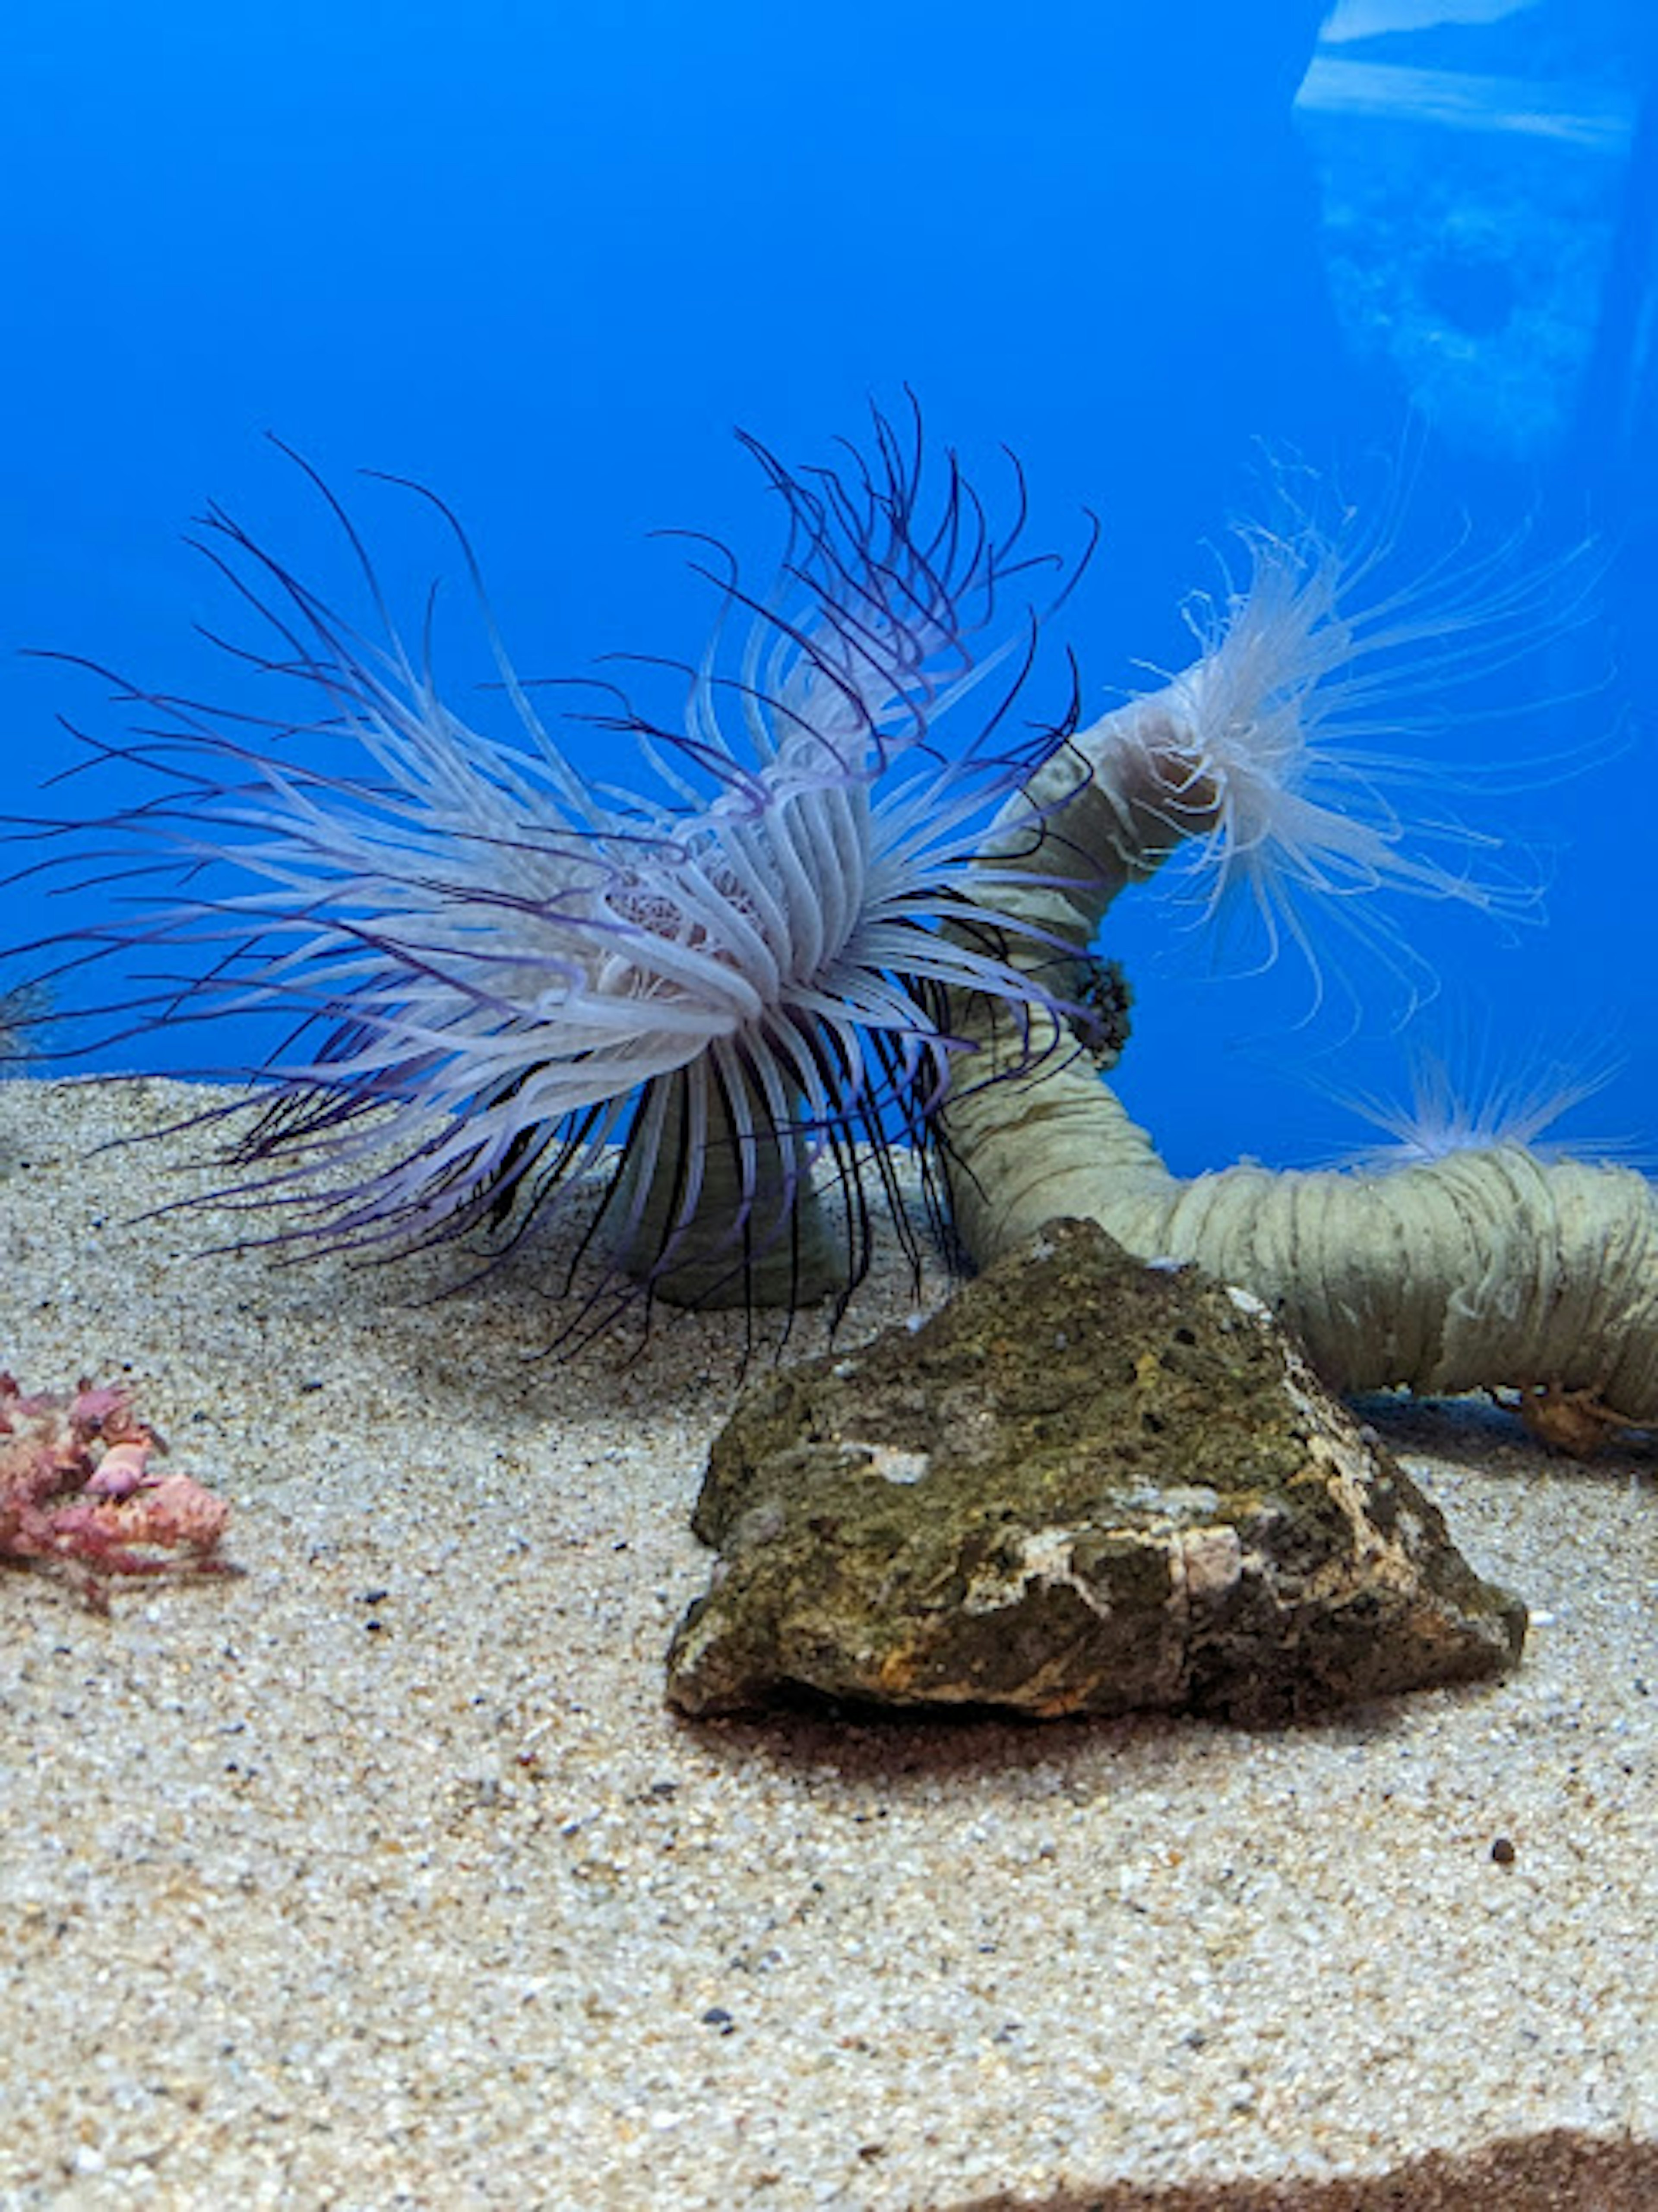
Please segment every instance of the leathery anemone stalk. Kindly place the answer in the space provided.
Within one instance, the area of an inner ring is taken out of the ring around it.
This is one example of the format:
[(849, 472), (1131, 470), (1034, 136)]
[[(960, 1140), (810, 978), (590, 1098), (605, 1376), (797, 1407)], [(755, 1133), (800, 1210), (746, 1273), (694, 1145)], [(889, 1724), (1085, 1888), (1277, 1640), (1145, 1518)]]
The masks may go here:
[[(1499, 913), (1524, 911), (1527, 887), (1481, 870), (1498, 841), (1419, 817), (1432, 769), (1400, 758), (1388, 737), (1451, 720), (1459, 686), (1478, 699), (1489, 678), (1582, 617), (1590, 563), (1581, 550), (1549, 567), (1510, 567), (1511, 547), (1461, 567), (1454, 559), (1403, 593), (1379, 584), (1386, 549), (1326, 536), (1302, 514), (1284, 532), (1245, 531), (1248, 580), (1194, 619), (1199, 658), (1078, 732), (1044, 763), (985, 840), (996, 907), (1045, 945), (1048, 988), (1085, 995), (1095, 939), (1114, 898), (1178, 857), (1191, 866), (1209, 906), (1241, 896), (1260, 918), (1270, 947), (1287, 936), (1315, 963), (1326, 921), (1361, 921), (1363, 894), (1390, 887)], [(1583, 1452), (1623, 1426), (1658, 1427), (1658, 1189), (1629, 1168), (1551, 1157), (1511, 1127), (1379, 1172), (1276, 1172), (1249, 1164), (1179, 1181), (1103, 1079), (1114, 1054), (1059, 1052), (1063, 1014), (1033, 1003), (1029, 1029), (1014, 1032), (989, 1005), (962, 1008), (962, 1029), (980, 1042), (979, 1080), (944, 1105), (950, 1200), (966, 1250), (982, 1266), (1058, 1215), (1095, 1218), (1130, 1250), (1165, 1265), (1193, 1262), (1260, 1297), (1297, 1328), (1328, 1382), (1349, 1392), (1401, 1386), (1433, 1394), (1511, 1388), (1529, 1422), (1552, 1442)], [(1384, 928), (1381, 949), (1416, 997), (1421, 978), (1406, 939)], [(1413, 802), (1388, 800), (1388, 781), (1419, 787)]]
[[(396, 1252), (509, 1224), (508, 1241), (587, 1169), (610, 1175), (589, 1244), (609, 1265), (563, 1335), (585, 1339), (640, 1299), (797, 1305), (851, 1289), (869, 1264), (868, 1175), (895, 1188), (893, 1142), (926, 1143), (964, 1048), (943, 1018), (945, 1000), (1002, 1000), (1017, 1030), (1047, 1006), (1040, 942), (993, 901), (994, 866), (975, 874), (979, 918), (963, 895), (986, 818), (1066, 732), (1008, 735), (1040, 618), (1022, 604), (1042, 560), (1023, 550), (1023, 496), (999, 536), (953, 459), (924, 474), (919, 415), (904, 433), (878, 414), (869, 451), (799, 475), (745, 439), (786, 512), (789, 544), (772, 595), (755, 600), (725, 560), (721, 623), (686, 687), (683, 727), (656, 726), (612, 689), (598, 723), (629, 737), (662, 795), (622, 793), (581, 773), (550, 733), (501, 646), (477, 584), (498, 674), (519, 727), (507, 740), (469, 727), (438, 691), (428, 635), (418, 659), (404, 645), (353, 522), (318, 478), (365, 579), (382, 634), (366, 639), (217, 508), (197, 541), (264, 623), (269, 643), (236, 654), (300, 693), (281, 720), (216, 711), (117, 683), (150, 723), (97, 754), (150, 772), (151, 796), (92, 825), (33, 824), (94, 860), (103, 896), (54, 945), (57, 973), (107, 953), (187, 955), (188, 966), (106, 1009), (104, 1038), (227, 1013), (289, 1015), (293, 1032), (251, 1103), (210, 1112), (238, 1175), (214, 1202), (277, 1210), (271, 1243)], [(972, 734), (942, 750), (944, 716)], [(443, 508), (474, 580), (479, 571), (459, 526)], [(721, 634), (738, 617), (744, 641), (729, 655)]]

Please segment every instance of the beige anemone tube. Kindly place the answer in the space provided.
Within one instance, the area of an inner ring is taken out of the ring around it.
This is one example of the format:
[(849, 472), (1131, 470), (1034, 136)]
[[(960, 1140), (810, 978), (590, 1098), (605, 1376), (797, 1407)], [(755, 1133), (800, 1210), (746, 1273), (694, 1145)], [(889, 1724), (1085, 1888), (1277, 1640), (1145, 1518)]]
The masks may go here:
[[(1459, 1152), (1437, 1163), (1388, 1172), (1272, 1172), (1251, 1166), (1177, 1180), (1104, 1082), (1102, 1066), (1053, 1016), (1032, 1010), (1045, 1038), (1013, 1034), (1005, 1015), (957, 1006), (957, 1027), (977, 1046), (944, 1112), (952, 1206), (967, 1251), (982, 1267), (1054, 1216), (1089, 1217), (1145, 1259), (1192, 1262), (1260, 1296), (1297, 1329), (1327, 1379), (1346, 1392), (1400, 1386), (1430, 1394), (1514, 1385), (1533, 1425), (1569, 1449), (1588, 1449), (1619, 1425), (1658, 1425), (1658, 1193), (1641, 1175), (1615, 1167), (1543, 1161), (1519, 1146)], [(1152, 873), (1184, 836), (1212, 835), (1222, 804), (1182, 680), (1107, 715), (1053, 757), (993, 828), (987, 856), (1029, 872), (1029, 890), (998, 882), (997, 903), (1048, 932), (1075, 960), (1042, 975), (1058, 994), (1086, 981), (1088, 949), (1117, 893)], [(1031, 1045), (1053, 1047), (1031, 1065)]]

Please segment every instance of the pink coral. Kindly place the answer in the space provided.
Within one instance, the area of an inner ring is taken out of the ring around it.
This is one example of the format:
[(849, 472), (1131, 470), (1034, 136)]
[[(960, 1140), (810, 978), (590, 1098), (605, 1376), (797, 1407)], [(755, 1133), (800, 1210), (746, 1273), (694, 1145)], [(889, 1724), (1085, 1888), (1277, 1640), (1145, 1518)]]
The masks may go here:
[(118, 1577), (235, 1572), (218, 1551), (229, 1513), (228, 1504), (190, 1476), (153, 1470), (149, 1462), (167, 1449), (160, 1437), (137, 1416), (127, 1385), (94, 1386), (83, 1378), (72, 1396), (25, 1395), (9, 1373), (0, 1373), (0, 1565), (32, 1565), (54, 1571), (74, 1585), (95, 1608), (107, 1610), (110, 1583)]

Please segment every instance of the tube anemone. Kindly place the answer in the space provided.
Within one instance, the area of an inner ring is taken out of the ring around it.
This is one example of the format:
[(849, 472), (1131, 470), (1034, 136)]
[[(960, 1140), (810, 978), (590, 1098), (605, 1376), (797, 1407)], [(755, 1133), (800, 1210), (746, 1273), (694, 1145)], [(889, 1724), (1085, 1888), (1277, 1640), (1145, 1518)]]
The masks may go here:
[[(1191, 597), (1183, 612), (1199, 657), (1113, 709), (1057, 750), (1008, 815), (1008, 829), (1033, 869), (1052, 868), (1062, 842), (1081, 896), (1040, 895), (1020, 908), (1074, 943), (1090, 941), (1115, 895), (1170, 864), (1205, 922), (1240, 920), (1254, 933), (1263, 969), (1288, 947), (1303, 959), (1318, 1005), (1333, 970), (1360, 1012), (1359, 990), (1332, 956), (1340, 933), (1377, 955), (1411, 1009), (1436, 994), (1438, 978), (1377, 893), (1394, 892), (1464, 905), (1506, 924), (1541, 920), (1540, 882), (1523, 847), (1459, 819), (1448, 799), (1460, 792), (1490, 793), (1492, 764), (1459, 764), (1445, 752), (1445, 738), (1497, 720), (1492, 680), (1588, 621), (1598, 562), (1587, 544), (1543, 563), (1524, 562), (1519, 538), (1472, 556), (1460, 541), (1410, 576), (1394, 539), (1396, 509), (1369, 529), (1345, 511), (1328, 526), (1280, 474), (1274, 526), (1240, 525), (1241, 575), (1223, 566), (1222, 589)], [(1564, 758), (1505, 757), (1500, 767), (1504, 792), (1582, 771), (1588, 757), (1581, 744)], [(1033, 801), (1050, 831), (1033, 848), (1023, 830)], [(1531, 698), (1527, 718), (1561, 702)]]
[[(595, 1231), (609, 1269), (565, 1334), (592, 1334), (641, 1296), (700, 1304), (844, 1298), (869, 1264), (866, 1178), (893, 1185), (892, 1145), (927, 1145), (963, 1048), (944, 1002), (1004, 1001), (1017, 1025), (1047, 998), (1040, 933), (995, 907), (996, 866), (976, 868), (983, 823), (1068, 732), (1068, 721), (1019, 744), (1000, 736), (1031, 663), (1039, 617), (1004, 603), (1048, 562), (1021, 550), (1024, 497), (999, 537), (953, 458), (924, 475), (919, 413), (904, 435), (878, 413), (868, 451), (799, 475), (744, 439), (786, 507), (790, 538), (774, 590), (756, 601), (722, 556), (722, 616), (670, 729), (615, 692), (595, 723), (629, 738), (658, 787), (643, 796), (593, 781), (551, 737), (498, 639), (467, 539), (441, 503), (473, 580), (517, 730), (500, 739), (465, 723), (438, 691), (428, 630), (418, 659), (402, 641), (351, 520), (312, 471), (361, 569), (380, 632), (367, 638), (216, 507), (198, 544), (265, 625), (265, 644), (233, 651), (298, 694), (280, 720), (217, 711), (117, 681), (123, 697), (160, 720), (96, 753), (148, 771), (151, 796), (94, 824), (34, 823), (70, 847), (45, 866), (97, 865), (63, 890), (103, 886), (98, 915), (56, 936), (56, 973), (110, 952), (183, 954), (186, 967), (107, 1008), (100, 1042), (212, 1016), (277, 1013), (291, 1030), (250, 1103), (213, 1111), (237, 1176), (216, 1202), (281, 1209), (270, 1243), (398, 1252), (510, 1223), (512, 1238), (586, 1170), (609, 1173)], [(975, 694), (969, 739), (944, 753), (937, 727)], [(746, 633), (734, 655), (724, 645), (734, 613)]]

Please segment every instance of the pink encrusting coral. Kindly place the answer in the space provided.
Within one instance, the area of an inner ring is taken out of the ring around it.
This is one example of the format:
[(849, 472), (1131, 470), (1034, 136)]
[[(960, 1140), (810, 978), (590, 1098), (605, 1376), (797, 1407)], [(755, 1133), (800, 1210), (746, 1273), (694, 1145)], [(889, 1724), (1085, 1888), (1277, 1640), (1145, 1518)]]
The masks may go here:
[(228, 1517), (228, 1504), (189, 1475), (161, 1473), (149, 1463), (167, 1449), (158, 1436), (136, 1415), (129, 1387), (79, 1382), (74, 1395), (24, 1394), (10, 1373), (0, 1371), (0, 1565), (37, 1565), (57, 1571), (100, 1610), (107, 1609), (109, 1586), (117, 1577), (236, 1572), (219, 1549)]

